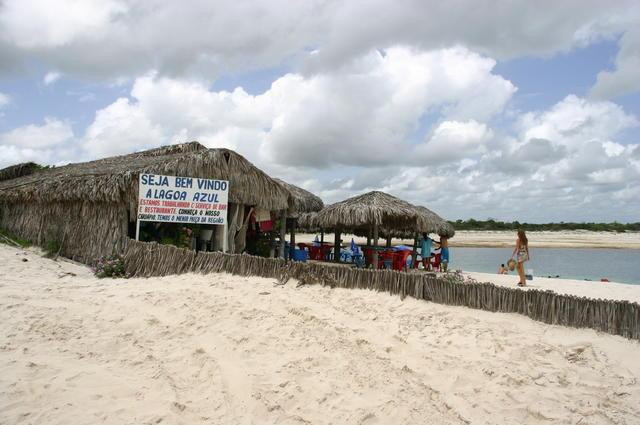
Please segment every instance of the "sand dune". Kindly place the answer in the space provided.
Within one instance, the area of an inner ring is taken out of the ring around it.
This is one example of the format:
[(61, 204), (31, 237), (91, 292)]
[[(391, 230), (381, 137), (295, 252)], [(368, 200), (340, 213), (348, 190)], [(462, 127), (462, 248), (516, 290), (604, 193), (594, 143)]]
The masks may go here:
[(445, 306), (368, 291), (313, 287), (277, 286), (273, 280), (225, 275), (185, 275), (151, 279), (97, 280), (85, 267), (42, 259), (37, 254), (0, 246), (0, 345), (0, 424), (177, 424), (186, 423), (237, 424), (330, 424), (358, 424), (565, 423), (569, 424), (640, 423), (640, 344), (620, 337), (538, 323), (520, 316)]

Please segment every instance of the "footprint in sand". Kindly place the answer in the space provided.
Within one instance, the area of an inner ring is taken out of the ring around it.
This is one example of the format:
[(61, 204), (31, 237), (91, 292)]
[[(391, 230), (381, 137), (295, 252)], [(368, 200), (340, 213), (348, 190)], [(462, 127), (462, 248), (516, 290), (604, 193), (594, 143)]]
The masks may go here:
[(368, 413), (359, 421), (359, 425), (370, 425), (379, 423), (378, 419), (374, 413)]

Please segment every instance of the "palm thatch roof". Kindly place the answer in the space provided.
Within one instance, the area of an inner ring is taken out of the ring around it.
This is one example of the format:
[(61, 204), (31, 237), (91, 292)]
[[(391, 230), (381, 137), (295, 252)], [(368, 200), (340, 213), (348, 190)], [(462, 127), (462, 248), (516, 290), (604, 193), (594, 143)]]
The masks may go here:
[(276, 181), (286, 188), (289, 193), (288, 203), (289, 207), (287, 213), (288, 217), (297, 217), (304, 213), (316, 212), (320, 210), (325, 206), (321, 198), (306, 190), (277, 178), (275, 178)]
[(14, 165), (1, 169), (0, 170), (0, 181), (8, 180), (32, 174), (42, 168), (41, 166), (33, 162), (27, 162)]
[(304, 231), (313, 233), (314, 232), (318, 232), (322, 229), (317, 223), (316, 217), (317, 219), (318, 212), (311, 212), (307, 213), (302, 213), (298, 215), (297, 221), (297, 225), (300, 229)]
[(391, 195), (378, 191), (372, 191), (328, 206), (317, 213), (302, 214), (298, 220), (300, 227), (310, 231), (316, 231), (320, 229), (340, 229), (344, 231), (350, 231), (357, 235), (367, 236), (370, 226), (377, 224), (380, 235), (385, 236), (390, 235), (395, 237), (412, 238), (417, 233), (436, 233), (441, 236), (452, 237), (455, 233), (453, 226), (432, 211), (422, 206), (416, 206)]
[(450, 238), (455, 235), (455, 230), (453, 226), (446, 220), (442, 218), (434, 212), (423, 206), (415, 206), (421, 213), (418, 219), (423, 220), (426, 216), (427, 220), (423, 225), (424, 228), (431, 227), (436, 227), (432, 232), (445, 237)]
[(0, 182), (0, 202), (60, 202), (83, 201), (127, 203), (134, 207), (137, 203), (138, 191), (138, 174), (149, 173), (230, 180), (229, 202), (254, 205), (271, 210), (287, 209), (290, 192), (239, 154), (229, 149), (209, 149), (197, 142), (181, 144), (167, 146), (136, 153), (58, 167), (33, 174)]

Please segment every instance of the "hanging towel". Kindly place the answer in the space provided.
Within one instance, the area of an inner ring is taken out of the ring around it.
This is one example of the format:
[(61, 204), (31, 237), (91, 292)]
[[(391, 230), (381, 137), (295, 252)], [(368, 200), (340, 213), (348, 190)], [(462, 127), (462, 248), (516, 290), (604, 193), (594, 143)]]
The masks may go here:
[(262, 222), (269, 221), (271, 220), (271, 216), (270, 211), (264, 209), (258, 208), (256, 208), (254, 212), (256, 222)]
[(274, 222), (271, 220), (267, 220), (269, 221), (263, 221), (259, 222), (260, 230), (262, 232), (267, 232), (273, 230), (274, 226)]

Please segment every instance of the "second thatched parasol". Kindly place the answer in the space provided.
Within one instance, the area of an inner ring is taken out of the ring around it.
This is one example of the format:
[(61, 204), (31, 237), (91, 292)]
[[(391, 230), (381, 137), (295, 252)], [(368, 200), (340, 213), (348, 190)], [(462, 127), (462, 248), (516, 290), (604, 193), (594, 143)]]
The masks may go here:
[[(376, 247), (380, 229), (384, 230), (389, 237), (393, 234), (397, 235), (408, 234), (415, 236), (419, 233), (437, 233), (447, 237), (453, 236), (454, 231), (451, 225), (435, 213), (424, 207), (418, 207), (391, 195), (378, 191), (373, 191), (327, 206), (315, 215), (308, 214), (301, 217), (301, 225), (308, 228), (334, 229), (336, 238), (335, 258), (339, 258), (339, 236), (342, 231), (349, 231), (360, 234), (371, 234)], [(374, 267), (376, 267), (377, 257), (374, 255)]]

